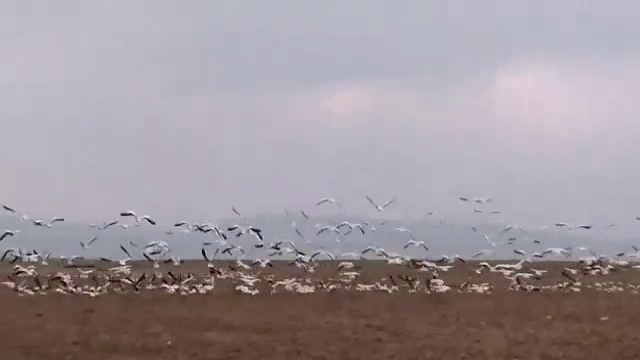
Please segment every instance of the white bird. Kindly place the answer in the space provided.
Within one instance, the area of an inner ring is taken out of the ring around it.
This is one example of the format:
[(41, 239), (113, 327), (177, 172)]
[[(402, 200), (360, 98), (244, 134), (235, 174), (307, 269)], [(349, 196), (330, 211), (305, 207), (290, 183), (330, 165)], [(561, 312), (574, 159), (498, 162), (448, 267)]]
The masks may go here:
[(53, 217), (49, 223), (46, 223), (42, 220), (32, 220), (34, 226), (46, 227), (48, 228), (52, 226), (53, 226), (54, 223), (59, 222), (64, 222), (65, 220), (64, 218), (60, 217)]
[(523, 255), (521, 256), (526, 256), (526, 252), (524, 250), (520, 249), (515, 249), (512, 251), (516, 254)]
[(129, 258), (131, 259), (132, 257), (129, 251), (128, 251), (121, 243), (120, 248), (128, 257)]
[(601, 230), (600, 232), (603, 232), (607, 230), (617, 226), (617, 224), (616, 223), (612, 223), (608, 225), (602, 229)]
[(117, 224), (118, 224), (118, 222), (117, 220), (113, 220), (104, 224), (100, 229), (100, 230), (104, 230), (108, 228)]
[(476, 198), (473, 200), (477, 203), (484, 204), (490, 203), (492, 200), (492, 198), (488, 197), (486, 198)]
[(583, 229), (588, 230), (592, 229), (592, 225), (588, 224), (576, 224), (578, 225), (573, 225), (569, 228), (572, 229)]
[(33, 225), (36, 226), (43, 227), (47, 227), (47, 228), (52, 226), (52, 224), (48, 223), (46, 223), (42, 220), (34, 220), (36, 219), (32, 220)]
[(495, 252), (494, 250), (486, 250), (484, 249), (479, 251), (473, 255), (472, 254), (472, 258), (474, 258), (485, 255), (491, 254)]
[(136, 213), (132, 210), (128, 210), (120, 213), (120, 216), (123, 217), (132, 217), (137, 219), (137, 217)]
[(367, 247), (361, 251), (361, 255), (362, 253), (363, 255), (369, 252), (373, 252), (377, 254), (375, 255), (379, 255), (384, 252), (384, 249), (379, 247), (371, 246), (369, 246)]
[(365, 199), (373, 206), (375, 207), (378, 212), (380, 212), (384, 211), (385, 208), (392, 204), (396, 201), (396, 198), (394, 198), (388, 201), (382, 205), (379, 205), (367, 195), (365, 195)]
[(270, 260), (266, 259), (267, 260), (256, 259), (252, 262), (252, 266), (258, 266), (264, 268), (268, 266), (271, 267), (273, 267), (273, 265)]
[(338, 271), (343, 270), (350, 270), (355, 268), (355, 264), (351, 262), (340, 262), (337, 267), (337, 269)]
[(323, 226), (317, 231), (316, 235), (320, 235), (322, 233), (332, 231), (330, 232), (334, 232), (339, 235), (340, 231), (336, 226), (326, 225), (324, 226)]
[(90, 248), (88, 247), (99, 238), (97, 237), (99, 236), (94, 236), (91, 238), (86, 242), (80, 241), (81, 247), (84, 249)]
[(517, 224), (514, 224), (510, 225), (506, 225), (499, 233), (501, 234), (509, 231), (518, 229), (524, 231), (526, 231), (523, 227)]
[(570, 252), (563, 248), (547, 248), (540, 254), (543, 256), (551, 254), (558, 255), (563, 255), (569, 257), (571, 256)]
[(6, 238), (10, 236), (15, 236), (18, 232), (19, 234), (19, 230), (12, 231), (10, 230), (4, 230), (4, 231), (0, 237), (0, 241), (2, 241)]
[(304, 238), (304, 234), (298, 229), (294, 221), (293, 226), (295, 231), (297, 235), (303, 238)]
[(144, 215), (137, 219), (138, 223), (140, 220), (144, 220), (148, 223), (152, 225), (156, 225), (156, 222), (148, 215)]
[(134, 218), (136, 222), (141, 222), (139, 221), (144, 220), (146, 221), (150, 224), (152, 225), (156, 225), (156, 223), (149, 215), (137, 216), (135, 212), (133, 210), (129, 210), (127, 211), (121, 212), (120, 215), (122, 217), (132, 217)]
[(13, 213), (16, 213), (16, 210), (14, 208), (7, 206), (9, 205), (0, 204), (0, 205), (5, 211)]
[(365, 230), (362, 224), (356, 223), (350, 223), (347, 221), (343, 221), (342, 223), (336, 226), (339, 229), (345, 226), (349, 228), (349, 230), (344, 234), (346, 235), (350, 234), (353, 230), (355, 228), (357, 228), (363, 235), (365, 234)]
[(336, 199), (332, 198), (322, 198), (316, 203), (316, 207), (317, 206), (327, 203), (335, 204), (339, 207), (341, 206), (339, 202)]
[(430, 251), (429, 250), (424, 241), (421, 241), (409, 240), (404, 246), (403, 248), (406, 249), (410, 246), (421, 247), (425, 249), (426, 251)]
[(496, 242), (489, 239), (495, 235), (485, 235), (484, 238), (492, 247), (495, 247), (500, 244), (504, 244), (506, 242)]
[(229, 244), (226, 248), (221, 251), (221, 254), (225, 254), (226, 253), (231, 256), (232, 255), (232, 251), (237, 250), (239, 250), (242, 254), (246, 254), (245, 253), (244, 249), (240, 246), (232, 245), (234, 244)]
[(400, 232), (405, 232), (409, 234), (410, 238), (410, 239), (415, 240), (415, 239), (411, 230), (405, 227), (399, 227), (395, 229)]
[(336, 258), (332, 253), (326, 250), (322, 249), (315, 252), (311, 255), (310, 260), (312, 261), (317, 257), (321, 255), (325, 255), (329, 257), (333, 262)]

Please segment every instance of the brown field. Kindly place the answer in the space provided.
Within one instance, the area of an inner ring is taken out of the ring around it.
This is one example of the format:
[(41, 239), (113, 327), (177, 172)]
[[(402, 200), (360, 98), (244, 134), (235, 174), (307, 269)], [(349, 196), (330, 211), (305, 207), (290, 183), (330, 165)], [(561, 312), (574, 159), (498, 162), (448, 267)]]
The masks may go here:
[[(232, 286), (217, 286), (212, 294), (185, 296), (146, 292), (138, 294), (112, 294), (96, 297), (50, 294), (46, 295), (18, 296), (6, 287), (0, 288), (0, 299), (3, 308), (0, 328), (4, 359), (30, 359), (323, 359), (640, 359), (640, 300), (630, 291), (610, 293), (585, 290), (579, 293), (553, 292), (515, 292), (506, 290), (507, 281), (494, 273), (477, 279), (473, 264), (460, 265), (441, 276), (450, 286), (458, 285), (472, 277), (473, 282), (490, 282), (496, 286), (492, 294), (449, 293), (445, 294), (424, 294), (342, 291), (304, 295), (292, 293), (261, 294), (254, 297), (235, 293)], [(374, 281), (388, 275), (411, 274), (411, 269), (370, 262), (363, 264), (361, 282)], [(640, 285), (640, 271), (622, 268), (610, 275), (580, 279), (585, 284), (603, 280)], [(537, 263), (534, 267), (550, 269), (545, 283), (561, 282), (562, 263)], [(207, 267), (199, 261), (176, 268), (167, 266), (163, 271), (204, 273)], [(262, 270), (277, 276), (305, 276), (301, 270), (278, 264), (275, 269)], [(335, 276), (335, 264), (324, 263), (313, 278)], [(50, 267), (40, 269), (40, 273), (58, 271), (62, 269)], [(146, 264), (139, 264), (139, 271), (149, 271)]]

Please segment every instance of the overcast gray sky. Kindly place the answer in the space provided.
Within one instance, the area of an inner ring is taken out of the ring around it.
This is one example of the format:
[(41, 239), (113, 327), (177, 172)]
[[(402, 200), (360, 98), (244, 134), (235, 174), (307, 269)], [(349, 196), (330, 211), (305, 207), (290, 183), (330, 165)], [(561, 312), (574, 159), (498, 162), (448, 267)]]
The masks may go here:
[(111, 218), (123, 209), (135, 209), (164, 220), (208, 220), (230, 215), (231, 205), (246, 213), (271, 212), (312, 207), (319, 197), (336, 196), (351, 213), (370, 210), (362, 198), (366, 192), (381, 202), (397, 195), (395, 215), (418, 216), (433, 210), (448, 216), (474, 216), (456, 197), (493, 196), (505, 219), (523, 224), (560, 220), (580, 222), (632, 221), (640, 212), (640, 166), (635, 158), (640, 152), (640, 89), (638, 1), (400, 1), (362, 0), (307, 2), (279, 0), (189, 1), (21, 1), (0, 4), (0, 200), (35, 216), (61, 215), (84, 220)]

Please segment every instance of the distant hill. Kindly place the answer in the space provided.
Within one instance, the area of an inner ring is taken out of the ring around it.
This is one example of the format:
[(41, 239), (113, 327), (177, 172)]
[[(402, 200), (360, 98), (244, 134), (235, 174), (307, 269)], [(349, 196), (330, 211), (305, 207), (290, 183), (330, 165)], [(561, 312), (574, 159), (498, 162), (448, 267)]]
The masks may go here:
[[(299, 248), (309, 251), (321, 248), (337, 253), (356, 252), (370, 245), (383, 247), (389, 251), (419, 257), (437, 257), (443, 254), (469, 256), (481, 249), (491, 249), (491, 245), (484, 239), (484, 235), (497, 234), (504, 228), (503, 224), (475, 224), (476, 232), (468, 225), (456, 225), (426, 221), (405, 222), (397, 220), (363, 219), (359, 218), (339, 219), (328, 217), (315, 217), (308, 220), (301, 216), (271, 215), (260, 215), (249, 219), (226, 219), (219, 222), (220, 227), (225, 228), (236, 223), (243, 226), (249, 224), (261, 228), (267, 243), (285, 239), (293, 240)], [(15, 247), (26, 249), (36, 249), (40, 252), (50, 252), (54, 255), (82, 255), (88, 257), (124, 257), (119, 247), (120, 243), (135, 252), (129, 241), (144, 246), (148, 241), (161, 240), (170, 243), (174, 255), (186, 259), (199, 258), (203, 241), (213, 242), (218, 238), (212, 233), (180, 233), (172, 224), (152, 226), (146, 225), (124, 229), (117, 225), (105, 230), (98, 230), (85, 224), (69, 221), (55, 224), (49, 228), (37, 227), (28, 222), (20, 221), (12, 217), (2, 216), (0, 220), (0, 229), (21, 230), (17, 236), (6, 238), (0, 245), (0, 249)], [(553, 229), (525, 232), (517, 229), (490, 238), (497, 243), (506, 241), (510, 237), (516, 238), (512, 246), (499, 245), (495, 258), (516, 258), (513, 249), (519, 248), (528, 252), (541, 251), (546, 247), (575, 246), (591, 247), (598, 253), (613, 253), (625, 250), (630, 251), (631, 242), (627, 239), (613, 238), (599, 238), (587, 230), (562, 231)], [(337, 224), (345, 220), (352, 222), (369, 222), (364, 235), (357, 230), (348, 236), (337, 236), (333, 234), (323, 234), (316, 236), (317, 224)], [(240, 245), (247, 250), (249, 257), (266, 257), (266, 250), (253, 248), (254, 238), (248, 234), (241, 237), (229, 236), (229, 242)], [(430, 250), (428, 254), (421, 248), (402, 249), (409, 238), (409, 234), (396, 231), (397, 227), (405, 227), (411, 230), (415, 239), (425, 241)], [(81, 249), (79, 240), (87, 240), (97, 234), (100, 238), (88, 249)], [(295, 233), (293, 222), (303, 234), (304, 238)], [(130, 219), (122, 219), (122, 223), (134, 224)], [(214, 244), (209, 252), (213, 253), (218, 244)], [(541, 244), (534, 244), (533, 238), (540, 240)], [(166, 235), (164, 231), (172, 231), (173, 235)]]

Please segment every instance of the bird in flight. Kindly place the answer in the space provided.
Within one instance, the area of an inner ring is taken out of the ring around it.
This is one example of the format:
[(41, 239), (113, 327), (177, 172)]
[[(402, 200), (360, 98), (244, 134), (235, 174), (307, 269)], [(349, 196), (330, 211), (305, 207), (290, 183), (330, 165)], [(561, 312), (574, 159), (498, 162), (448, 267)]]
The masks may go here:
[(384, 211), (385, 208), (392, 204), (396, 201), (396, 198), (394, 198), (388, 201), (382, 205), (379, 205), (367, 195), (365, 195), (365, 199), (373, 206), (375, 207), (378, 212), (380, 212)]
[(132, 217), (134, 218), (136, 222), (141, 222), (139, 221), (144, 220), (147, 222), (152, 225), (156, 225), (156, 223), (149, 215), (137, 216), (135, 212), (131, 210), (126, 211), (122, 212), (120, 214), (121, 217)]
[(321, 198), (316, 204), (316, 206), (320, 206), (320, 205), (328, 203), (335, 204), (339, 207), (341, 207), (340, 203), (335, 199), (333, 198)]

